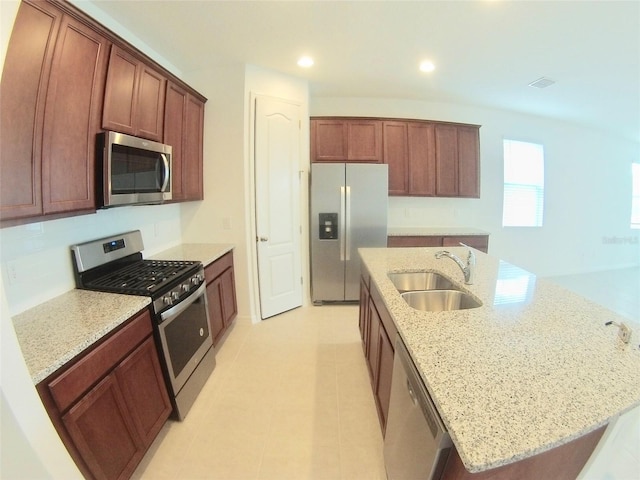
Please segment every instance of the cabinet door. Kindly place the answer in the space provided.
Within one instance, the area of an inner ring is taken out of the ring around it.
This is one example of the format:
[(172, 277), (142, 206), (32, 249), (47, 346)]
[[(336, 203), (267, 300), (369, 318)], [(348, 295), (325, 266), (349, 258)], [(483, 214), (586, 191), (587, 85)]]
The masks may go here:
[(390, 122), (384, 121), (383, 127), (384, 163), (388, 164), (389, 168), (388, 172), (389, 180), (389, 195), (406, 195), (409, 190), (409, 161), (407, 126), (407, 122)]
[(0, 86), (0, 169), (0, 218), (4, 220), (35, 216), (42, 213), (41, 181), (41, 131), (50, 68), (54, 52), (54, 46), (62, 14), (44, 3), (33, 5), (25, 2), (21, 2), (13, 28), (6, 54)]
[(136, 58), (114, 45), (111, 50), (108, 69), (105, 91), (102, 125), (104, 129), (111, 130), (131, 135), (135, 135), (135, 104), (137, 100), (137, 92), (140, 64)]
[(455, 126), (449, 125), (435, 125), (436, 159), (436, 195), (453, 197), (458, 195), (458, 159), (457, 136), (457, 130)]
[(363, 346), (363, 350), (366, 358), (368, 347), (369, 323), (370, 322), (369, 313), (369, 292), (366, 284), (363, 278), (361, 278), (360, 287), (359, 316), (359, 328)]
[(341, 120), (318, 119), (316, 120), (311, 120), (311, 147), (312, 161), (347, 161), (347, 127), (345, 121)]
[(379, 333), (379, 354), (378, 371), (376, 395), (380, 413), (383, 435), (386, 429), (386, 421), (388, 417), (389, 404), (390, 400), (392, 375), (394, 356), (394, 348), (384, 328), (380, 328)]
[(222, 302), (224, 317), (224, 325), (226, 329), (230, 325), (237, 314), (237, 307), (235, 290), (234, 271), (232, 268), (228, 268), (220, 277), (222, 297)]
[(143, 441), (145, 447), (151, 444), (169, 416), (172, 410), (153, 338), (149, 338), (121, 363), (116, 372), (117, 377), (130, 413), (139, 434)]
[(94, 476), (103, 479), (113, 479), (128, 478), (143, 455), (144, 444), (130, 416), (121, 390), (113, 373), (105, 378), (75, 405), (62, 419), (79, 452)]
[(458, 129), (458, 161), (459, 183), (459, 196), (479, 198), (480, 194), (479, 135), (479, 129), (476, 127), (470, 127), (460, 126)]
[(187, 96), (187, 91), (169, 81), (167, 86), (165, 106), (164, 137), (163, 142), (168, 145), (172, 145), (172, 201), (179, 201), (185, 199), (185, 193), (183, 185), (185, 121), (185, 115)]
[(435, 159), (435, 131), (433, 124), (414, 122), (408, 123), (408, 130), (407, 134), (408, 138), (408, 195), (431, 196), (435, 195), (436, 190), (435, 185), (435, 174), (436, 170)]
[(382, 121), (378, 120), (349, 120), (347, 123), (347, 160), (351, 162), (382, 162), (383, 157), (382, 138)]
[(45, 109), (42, 155), (42, 180), (43, 210), (44, 214), (88, 210), (95, 210), (95, 138), (100, 129), (100, 119), (109, 42), (94, 30), (64, 15), (55, 49)]
[(367, 359), (371, 378), (372, 387), (375, 395), (378, 378), (379, 347), (381, 322), (379, 315), (371, 298), (369, 301), (369, 323)]
[(203, 142), (204, 120), (204, 103), (188, 93), (186, 101), (184, 145), (183, 173), (182, 171), (184, 194), (185, 200), (201, 200), (204, 198), (203, 193)]
[(221, 281), (221, 277), (217, 277), (207, 285), (207, 301), (212, 338), (215, 346), (223, 335), (225, 328), (224, 322), (223, 295)]
[(141, 63), (139, 69), (139, 83), (137, 97), (134, 96), (134, 117), (135, 135), (141, 137), (160, 142), (162, 142), (163, 131), (165, 96), (166, 94), (166, 78), (158, 72), (147, 66)]

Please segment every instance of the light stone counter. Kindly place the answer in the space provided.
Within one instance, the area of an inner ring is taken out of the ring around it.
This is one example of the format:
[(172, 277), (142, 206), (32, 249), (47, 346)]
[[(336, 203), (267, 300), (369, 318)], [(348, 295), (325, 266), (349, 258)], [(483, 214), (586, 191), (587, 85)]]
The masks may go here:
[[(629, 345), (621, 342), (616, 326), (604, 326), (607, 321), (623, 322), (624, 318), (588, 300), (494, 257), (476, 251), (477, 263), (475, 285), (465, 285), (460, 268), (449, 258), (434, 259), (435, 248), (395, 248), (391, 249), (361, 249), (360, 254), (419, 370), (466, 468), (473, 473), (511, 463), (556, 447), (608, 423), (624, 412), (640, 404), (640, 332), (634, 331)], [(440, 272), (484, 303), (479, 308), (446, 312), (422, 312), (408, 307), (387, 276), (387, 272), (422, 271)], [(465, 248), (447, 247), (454, 253), (465, 259)]]
[(66, 363), (151, 303), (148, 297), (114, 294), (75, 289), (13, 317), (14, 328), (33, 383), (37, 384)]
[(154, 259), (171, 260), (194, 260), (201, 261), (205, 266), (213, 262), (234, 248), (232, 244), (208, 244), (183, 244), (163, 251), (150, 257)]
[[(75, 289), (13, 317), (14, 328), (33, 383), (37, 384), (86, 349), (150, 304), (150, 298), (142, 296), (123, 295)], [(173, 260), (198, 260), (207, 265), (232, 250), (235, 246), (228, 244), (183, 244), (159, 253), (149, 258)]]
[(389, 236), (449, 236), (488, 235), (490, 233), (473, 227), (389, 227), (387, 234)]

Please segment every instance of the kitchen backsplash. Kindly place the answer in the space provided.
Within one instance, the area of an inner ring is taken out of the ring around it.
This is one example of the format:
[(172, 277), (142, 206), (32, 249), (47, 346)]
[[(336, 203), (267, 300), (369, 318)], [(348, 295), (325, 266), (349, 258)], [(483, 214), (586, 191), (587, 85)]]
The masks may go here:
[(141, 229), (145, 249), (143, 253), (145, 257), (181, 243), (180, 205), (163, 205), (161, 206), (145, 206), (125, 207), (99, 211), (95, 214), (49, 221), (7, 228), (0, 230), (0, 262), (2, 269), (3, 285), (9, 308), (10, 315), (14, 315), (74, 288), (75, 283), (69, 247), (74, 244), (131, 230)]

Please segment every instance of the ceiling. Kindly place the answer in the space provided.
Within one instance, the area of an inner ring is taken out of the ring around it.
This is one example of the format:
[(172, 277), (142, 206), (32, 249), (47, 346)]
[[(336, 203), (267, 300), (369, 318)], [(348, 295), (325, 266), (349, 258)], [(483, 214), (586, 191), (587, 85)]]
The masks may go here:
[[(565, 120), (601, 128), (640, 142), (640, 1), (508, 1), (504, 0), (448, 1), (209, 1), (90, 0), (97, 6), (185, 73), (220, 64), (243, 62), (308, 79), (311, 97), (382, 97), (458, 103), (503, 109)], [(435, 71), (427, 74), (418, 71), (418, 63), (427, 57), (437, 65)], [(300, 55), (312, 55), (316, 64), (308, 70), (295, 65)], [(527, 85), (543, 76), (557, 83), (541, 90)]]

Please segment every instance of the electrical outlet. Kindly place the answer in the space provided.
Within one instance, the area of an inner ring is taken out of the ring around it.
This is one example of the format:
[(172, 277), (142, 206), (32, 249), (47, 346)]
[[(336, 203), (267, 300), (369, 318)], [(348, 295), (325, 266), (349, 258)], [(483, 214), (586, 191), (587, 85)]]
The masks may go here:
[(629, 343), (631, 336), (631, 330), (626, 324), (622, 323), (621, 323), (619, 327), (619, 331), (618, 333), (621, 340), (625, 343)]
[(7, 263), (7, 275), (9, 284), (13, 285), (17, 284), (19, 280), (18, 275), (18, 268), (15, 261), (12, 261)]

